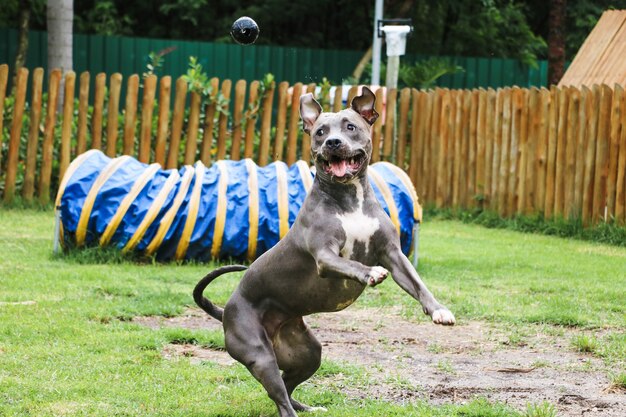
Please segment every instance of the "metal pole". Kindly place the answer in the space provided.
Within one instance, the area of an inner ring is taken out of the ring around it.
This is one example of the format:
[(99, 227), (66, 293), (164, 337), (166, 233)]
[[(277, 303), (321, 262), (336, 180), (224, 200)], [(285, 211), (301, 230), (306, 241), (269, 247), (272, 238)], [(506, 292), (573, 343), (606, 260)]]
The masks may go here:
[(53, 235), (53, 253), (56, 254), (59, 252), (60, 228), (61, 216), (61, 212), (60, 207), (56, 207), (55, 210), (54, 237)]
[(419, 240), (420, 224), (417, 220), (414, 224), (413, 235), (413, 264), (416, 270), (417, 270), (419, 259)]
[(375, 6), (374, 25), (373, 36), (372, 59), (372, 68), (371, 85), (380, 85), (380, 72), (381, 52), (381, 48), (382, 44), (381, 39), (378, 35), (378, 22), (382, 20), (383, 14), (383, 0), (375, 0)]

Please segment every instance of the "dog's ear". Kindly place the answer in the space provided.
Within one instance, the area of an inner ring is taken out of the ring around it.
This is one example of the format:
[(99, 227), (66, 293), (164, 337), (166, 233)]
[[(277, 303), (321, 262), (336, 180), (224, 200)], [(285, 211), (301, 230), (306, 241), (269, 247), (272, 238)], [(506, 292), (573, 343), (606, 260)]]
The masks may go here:
[(308, 93), (300, 96), (300, 113), (303, 123), (303, 130), (309, 135), (315, 122), (321, 113), (322, 109), (321, 105), (314, 99), (312, 93)]
[(375, 109), (375, 96), (373, 92), (367, 87), (363, 86), (362, 95), (354, 97), (351, 103), (351, 108), (357, 112), (371, 125), (376, 121), (379, 115)]

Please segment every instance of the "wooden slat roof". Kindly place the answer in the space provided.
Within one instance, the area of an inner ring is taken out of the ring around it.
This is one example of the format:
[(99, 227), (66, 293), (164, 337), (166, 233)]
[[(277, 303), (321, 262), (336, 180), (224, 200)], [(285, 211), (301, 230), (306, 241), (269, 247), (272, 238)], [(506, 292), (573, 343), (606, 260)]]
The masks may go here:
[(558, 85), (563, 86), (573, 86), (580, 87), (584, 85), (589, 86), (596, 84), (606, 84), (610, 86), (618, 84), (626, 87), (626, 10), (609, 10), (604, 12), (598, 22), (581, 47)]

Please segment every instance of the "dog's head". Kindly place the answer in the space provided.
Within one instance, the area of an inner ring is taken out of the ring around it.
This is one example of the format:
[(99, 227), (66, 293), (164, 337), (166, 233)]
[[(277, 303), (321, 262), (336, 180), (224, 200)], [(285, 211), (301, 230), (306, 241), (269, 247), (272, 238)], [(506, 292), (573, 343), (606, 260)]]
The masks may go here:
[(372, 147), (371, 138), (371, 126), (379, 116), (374, 107), (375, 101), (375, 95), (367, 87), (363, 87), (363, 93), (352, 100), (350, 107), (339, 112), (335, 113), (322, 112), (322, 108), (310, 92), (300, 97), (300, 113), (303, 123), (303, 128), (305, 132), (311, 135), (311, 148), (318, 175), (322, 176), (336, 182), (349, 182), (353, 179), (362, 176), (365, 172), (371, 156)]

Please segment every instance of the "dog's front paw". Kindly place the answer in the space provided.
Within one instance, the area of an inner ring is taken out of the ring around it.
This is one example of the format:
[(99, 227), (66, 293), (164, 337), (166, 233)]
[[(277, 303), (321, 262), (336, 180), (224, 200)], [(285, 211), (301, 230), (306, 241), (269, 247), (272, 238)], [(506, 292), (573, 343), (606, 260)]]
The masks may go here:
[(389, 273), (385, 268), (378, 266), (373, 266), (370, 270), (366, 277), (367, 285), (372, 287), (377, 285), (384, 281), (387, 277)]
[(455, 325), (455, 317), (450, 311), (445, 308), (441, 308), (436, 310), (432, 314), (432, 319), (433, 323), (437, 324), (446, 325)]

